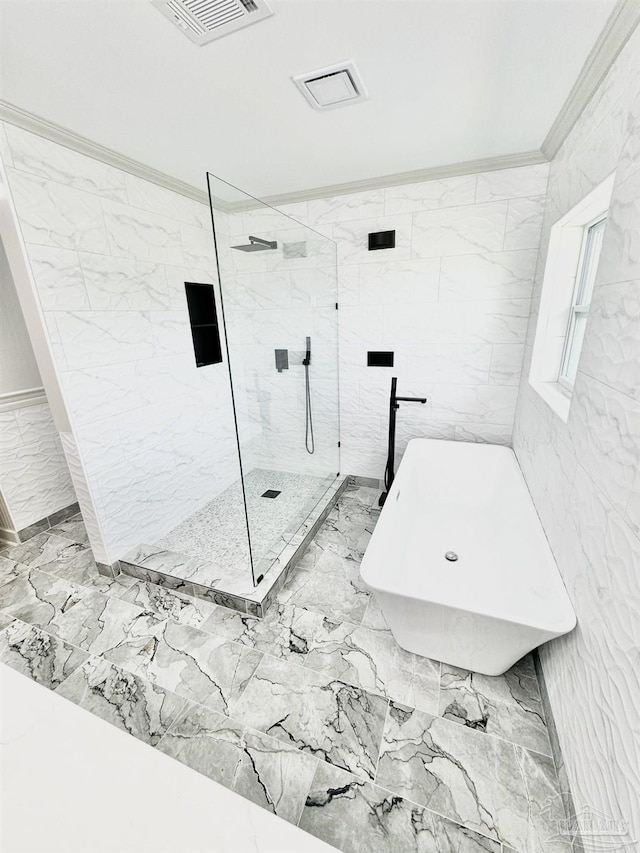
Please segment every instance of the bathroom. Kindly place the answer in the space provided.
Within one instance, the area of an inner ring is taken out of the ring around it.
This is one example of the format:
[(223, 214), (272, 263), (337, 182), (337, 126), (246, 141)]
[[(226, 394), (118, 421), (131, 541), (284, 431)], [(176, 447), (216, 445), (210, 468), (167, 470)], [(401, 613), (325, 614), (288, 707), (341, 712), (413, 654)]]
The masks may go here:
[(8, 853), (161, 851), (559, 853), (640, 849), (640, 0), (0, 0), (0, 624), (1, 755), (0, 847)]

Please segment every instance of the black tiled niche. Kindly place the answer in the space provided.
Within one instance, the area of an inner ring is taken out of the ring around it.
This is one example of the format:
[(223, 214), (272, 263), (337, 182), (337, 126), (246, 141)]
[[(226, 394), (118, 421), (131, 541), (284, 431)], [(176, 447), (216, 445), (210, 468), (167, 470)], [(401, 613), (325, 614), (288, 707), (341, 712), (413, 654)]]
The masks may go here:
[(199, 367), (222, 362), (222, 355), (214, 289), (213, 285), (207, 284), (185, 282), (186, 295), (194, 349), (196, 366)]

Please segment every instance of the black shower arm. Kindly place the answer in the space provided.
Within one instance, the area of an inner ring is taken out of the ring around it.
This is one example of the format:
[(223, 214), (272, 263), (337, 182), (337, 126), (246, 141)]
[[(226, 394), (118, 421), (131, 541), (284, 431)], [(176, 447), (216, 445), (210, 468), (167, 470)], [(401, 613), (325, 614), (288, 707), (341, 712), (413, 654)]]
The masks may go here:
[(396, 401), (409, 402), (418, 402), (423, 404), (427, 402), (427, 398), (411, 397), (402, 397), (396, 396), (395, 399)]

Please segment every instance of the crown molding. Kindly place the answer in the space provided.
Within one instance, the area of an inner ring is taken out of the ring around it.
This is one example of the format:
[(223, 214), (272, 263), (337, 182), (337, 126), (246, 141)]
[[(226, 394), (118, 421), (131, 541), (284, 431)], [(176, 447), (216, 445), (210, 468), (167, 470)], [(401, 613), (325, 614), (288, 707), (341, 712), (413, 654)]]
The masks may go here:
[(366, 191), (463, 175), (539, 164), (547, 162), (547, 158), (540, 150), (499, 156), (455, 163), (407, 172), (401, 172), (379, 177), (332, 185), (270, 196), (263, 199), (268, 205), (277, 206), (333, 196), (351, 194)]
[(573, 87), (541, 146), (541, 150), (549, 160), (553, 159), (562, 145), (630, 37), (640, 22), (640, 0), (619, 0), (588, 56)]
[(153, 168), (101, 145), (61, 126), (40, 117), (21, 108), (0, 99), (0, 120), (11, 124), (82, 154), (146, 180), (201, 203), (209, 204), (206, 192)]

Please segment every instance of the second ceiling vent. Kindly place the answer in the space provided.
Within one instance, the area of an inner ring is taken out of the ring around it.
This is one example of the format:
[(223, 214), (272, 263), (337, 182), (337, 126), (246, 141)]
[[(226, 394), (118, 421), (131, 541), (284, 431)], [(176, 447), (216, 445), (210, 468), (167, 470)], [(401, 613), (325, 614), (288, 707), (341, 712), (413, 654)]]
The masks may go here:
[(291, 78), (313, 108), (324, 110), (347, 105), (359, 101), (365, 100), (368, 96), (354, 61), (350, 60), (344, 62), (295, 76)]
[(152, 0), (152, 4), (157, 8), (182, 31), (195, 44), (202, 45), (263, 19), (273, 14), (265, 0)]

